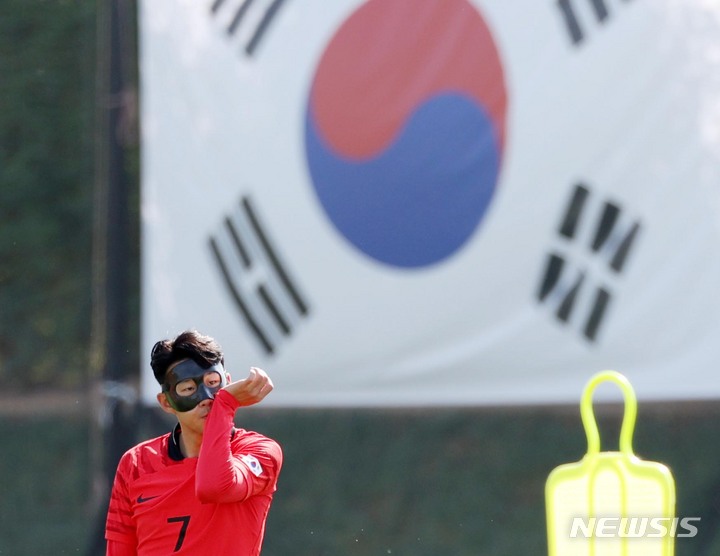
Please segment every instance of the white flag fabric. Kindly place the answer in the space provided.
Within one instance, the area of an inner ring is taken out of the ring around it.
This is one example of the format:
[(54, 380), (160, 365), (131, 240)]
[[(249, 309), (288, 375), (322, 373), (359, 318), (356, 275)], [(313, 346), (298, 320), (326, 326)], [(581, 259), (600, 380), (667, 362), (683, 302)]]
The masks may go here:
[[(154, 342), (192, 327), (220, 341), (233, 379), (245, 377), (250, 366), (265, 367), (277, 387), (264, 403), (279, 406), (444, 406), (575, 402), (589, 376), (607, 367), (619, 370), (632, 382), (641, 400), (718, 398), (720, 387), (716, 376), (720, 347), (720, 5), (705, 0), (509, 2), (457, 0), (145, 0), (140, 3), (140, 43), (142, 143), (142, 348), (147, 357)], [(143, 398), (151, 403), (158, 389), (143, 358)]]

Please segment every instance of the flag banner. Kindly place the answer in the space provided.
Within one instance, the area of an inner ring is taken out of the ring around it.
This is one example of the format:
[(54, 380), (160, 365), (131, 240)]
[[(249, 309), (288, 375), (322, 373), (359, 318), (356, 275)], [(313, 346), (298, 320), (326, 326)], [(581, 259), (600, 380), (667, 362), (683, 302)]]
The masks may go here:
[[(502, 2), (469, 0), (143, 0), (139, 3), (142, 148), (142, 353), (148, 354), (155, 341), (192, 327), (219, 340), (234, 380), (245, 376), (250, 365), (266, 368), (276, 385), (268, 406), (438, 406), (570, 403), (589, 372), (620, 367), (646, 400), (719, 398), (720, 382), (713, 380), (720, 350), (720, 6), (706, 0)], [(143, 358), (143, 399), (153, 403), (157, 388)]]
[[(671, 471), (661, 463), (644, 461), (633, 453), (632, 440), (637, 414), (637, 400), (633, 389), (626, 377), (615, 371), (603, 371), (593, 376), (586, 387), (581, 400), (581, 417), (588, 441), (588, 451), (581, 461), (561, 465), (552, 471), (546, 482), (546, 513), (549, 556), (674, 556), (675, 536), (690, 536), (698, 530), (687, 519), (679, 520), (675, 515), (675, 485)], [(602, 382), (614, 383), (622, 390), (625, 403), (624, 417), (620, 434), (620, 451), (601, 451), (600, 437), (593, 410), (593, 393)]]

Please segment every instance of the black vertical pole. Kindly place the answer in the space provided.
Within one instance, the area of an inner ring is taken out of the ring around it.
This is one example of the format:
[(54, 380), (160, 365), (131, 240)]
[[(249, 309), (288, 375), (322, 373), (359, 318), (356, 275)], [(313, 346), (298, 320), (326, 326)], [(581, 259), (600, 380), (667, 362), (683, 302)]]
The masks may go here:
[(129, 0), (97, 0), (98, 24), (97, 28), (98, 58), (96, 86), (97, 90), (97, 129), (94, 272), (95, 282), (95, 304), (93, 328), (96, 375), (98, 381), (97, 410), (94, 439), (96, 455), (96, 521), (88, 547), (88, 556), (98, 556), (105, 553), (104, 528), (109, 494), (117, 464), (122, 454), (134, 441), (137, 382), (129, 369), (128, 294), (129, 272), (129, 187), (123, 131), (126, 123), (128, 91), (132, 90), (124, 63), (126, 59), (126, 41), (131, 40), (128, 32)]
[(134, 387), (130, 385), (132, 374), (129, 370), (128, 322), (129, 228), (129, 181), (126, 166), (125, 147), (123, 143), (122, 122), (127, 117), (126, 100), (128, 88), (126, 70), (123, 66), (124, 44), (129, 38), (126, 34), (127, 0), (111, 0), (109, 90), (108, 120), (107, 217), (106, 296), (105, 385), (104, 392), (107, 399), (107, 410), (109, 430), (106, 439), (106, 471), (108, 478), (112, 478), (118, 461), (133, 437), (132, 409), (126, 406), (135, 404)]
[(119, 139), (123, 107), (124, 79), (122, 72), (122, 43), (120, 35), (118, 5), (121, 0), (111, 0), (109, 86), (107, 113), (108, 122), (107, 213), (106, 291), (107, 332), (105, 371), (106, 380), (121, 381), (125, 378), (125, 358), (127, 339), (126, 323), (127, 319), (127, 277), (126, 272), (128, 257), (128, 215), (127, 178), (125, 170), (125, 150)]

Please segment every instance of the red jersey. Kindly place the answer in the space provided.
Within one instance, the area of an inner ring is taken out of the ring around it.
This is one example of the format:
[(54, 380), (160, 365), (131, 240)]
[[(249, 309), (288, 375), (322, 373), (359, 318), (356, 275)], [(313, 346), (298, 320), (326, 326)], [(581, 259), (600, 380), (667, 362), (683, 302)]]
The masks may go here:
[(257, 433), (234, 428), (233, 418), (238, 405), (231, 395), (221, 390), (217, 394), (206, 422), (199, 457), (184, 459), (178, 444), (179, 426), (171, 433), (143, 442), (127, 451), (119, 462), (112, 490), (107, 519), (105, 536), (108, 541), (108, 554), (131, 554), (139, 556), (166, 556), (171, 555), (256, 556), (260, 554), (266, 521), (282, 463), (282, 450), (276, 442)]

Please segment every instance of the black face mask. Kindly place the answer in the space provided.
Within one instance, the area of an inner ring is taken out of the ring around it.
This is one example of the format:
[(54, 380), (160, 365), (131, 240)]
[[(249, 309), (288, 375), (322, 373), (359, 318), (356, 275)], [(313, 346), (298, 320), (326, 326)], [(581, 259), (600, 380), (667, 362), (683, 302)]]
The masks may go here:
[(219, 363), (208, 368), (203, 368), (192, 359), (188, 359), (178, 364), (166, 373), (165, 379), (162, 389), (171, 407), (180, 412), (184, 412), (192, 410), (202, 401), (206, 399), (214, 399), (216, 393), (227, 384), (226, 375), (223, 365)]

